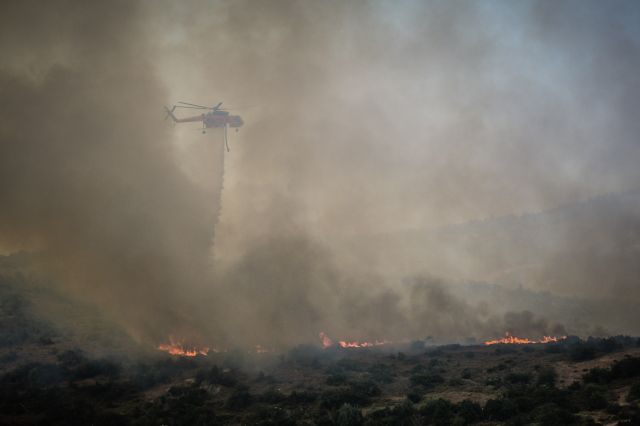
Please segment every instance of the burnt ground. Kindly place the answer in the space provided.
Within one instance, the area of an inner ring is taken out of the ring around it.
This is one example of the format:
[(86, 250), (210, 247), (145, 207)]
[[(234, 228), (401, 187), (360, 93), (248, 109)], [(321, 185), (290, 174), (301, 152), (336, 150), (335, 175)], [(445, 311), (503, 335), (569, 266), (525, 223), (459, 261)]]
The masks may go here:
[[(322, 348), (315, 346), (299, 346), (282, 353), (255, 354), (241, 351), (188, 358), (176, 357), (148, 348), (139, 348), (109, 324), (92, 318), (86, 310), (67, 301), (58, 301), (58, 309), (50, 302), (54, 296), (42, 290), (28, 288), (18, 275), (0, 277), (0, 425), (158, 425), (259, 424), (266, 425), (487, 424), (640, 424), (640, 343), (637, 338), (623, 337), (581, 339), (574, 337), (553, 344), (477, 346), (426, 346), (424, 342), (367, 349)], [(61, 309), (69, 316), (51, 315)]]

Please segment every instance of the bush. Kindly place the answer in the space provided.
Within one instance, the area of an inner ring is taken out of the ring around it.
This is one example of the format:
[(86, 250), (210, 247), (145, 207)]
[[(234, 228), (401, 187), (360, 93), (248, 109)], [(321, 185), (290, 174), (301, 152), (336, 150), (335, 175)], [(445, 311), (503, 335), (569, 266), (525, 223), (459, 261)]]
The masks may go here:
[(540, 369), (538, 373), (537, 382), (536, 382), (538, 386), (551, 386), (551, 387), (555, 386), (557, 379), (557, 372), (553, 366), (547, 366), (549, 367), (544, 367)]
[(510, 373), (505, 376), (505, 381), (512, 384), (527, 384), (530, 382), (531, 378), (530, 374), (526, 373)]
[(454, 416), (454, 406), (450, 401), (439, 398), (439, 399), (426, 402), (419, 411), (426, 418), (427, 422), (434, 423), (438, 425), (447, 425), (451, 424)]
[(281, 403), (287, 399), (287, 398), (283, 393), (278, 390), (274, 388), (271, 388), (259, 396), (259, 401), (264, 403), (271, 404), (277, 404)]
[(605, 408), (607, 405), (607, 396), (606, 389), (598, 385), (592, 384), (588, 384), (579, 391), (578, 396), (578, 404), (582, 407), (587, 410), (597, 410)]
[(363, 365), (357, 361), (352, 359), (346, 358), (344, 358), (335, 363), (335, 367), (341, 370), (352, 371), (359, 372), (364, 370)]
[(79, 380), (96, 377), (97, 376), (105, 376), (111, 378), (115, 378), (120, 374), (121, 368), (119, 365), (112, 361), (104, 359), (100, 359), (96, 360), (90, 360), (82, 363), (73, 370), (73, 379)]
[(365, 420), (365, 425), (386, 425), (390, 426), (403, 425), (413, 425), (420, 424), (416, 412), (414, 405), (408, 400), (405, 400), (401, 403), (392, 407), (386, 407), (369, 412)]
[(421, 401), (425, 393), (425, 389), (420, 386), (416, 386), (411, 388), (407, 394), (407, 399), (414, 403), (417, 403)]
[(391, 367), (385, 364), (376, 364), (367, 369), (373, 380), (379, 383), (386, 384), (392, 383), (394, 380), (394, 375), (393, 371)]
[(276, 406), (259, 406), (255, 411), (249, 424), (269, 426), (273, 425), (284, 426), (294, 426), (297, 424), (288, 411)]
[(323, 408), (334, 409), (346, 404), (357, 406), (365, 406), (371, 404), (370, 396), (365, 393), (357, 391), (350, 387), (341, 387), (324, 391), (320, 397), (320, 403)]
[(67, 350), (57, 356), (59, 362), (63, 368), (67, 369), (71, 369), (82, 363), (86, 361), (87, 359), (81, 351), (77, 350)]
[(634, 401), (640, 399), (640, 383), (634, 383), (630, 388), (626, 398), (628, 402)]
[(467, 424), (476, 422), (482, 419), (482, 408), (479, 404), (469, 400), (464, 400), (457, 404), (456, 408), (457, 416), (463, 420), (463, 424)]
[(433, 387), (438, 384), (444, 383), (444, 378), (438, 374), (426, 373), (417, 373), (410, 376), (410, 381), (413, 386), (422, 386), (428, 389)]
[(571, 346), (569, 350), (569, 356), (572, 361), (577, 362), (585, 361), (594, 359), (596, 356), (596, 349), (592, 346), (586, 343), (579, 342)]
[(332, 386), (339, 386), (345, 384), (347, 381), (347, 377), (345, 374), (341, 373), (335, 373), (330, 375), (329, 375), (326, 380), (326, 384)]
[(304, 390), (300, 391), (293, 391), (287, 399), (290, 403), (295, 404), (311, 404), (315, 402), (318, 398), (318, 393), (311, 391)]
[(553, 403), (549, 403), (536, 407), (531, 414), (531, 418), (535, 423), (543, 425), (555, 425), (560, 426), (572, 424), (576, 422), (577, 418), (575, 415)]
[(235, 371), (226, 369), (224, 371), (217, 366), (213, 366), (209, 371), (205, 372), (199, 372), (197, 376), (197, 380), (201, 382), (207, 382), (211, 384), (215, 384), (220, 385), (227, 387), (233, 387), (237, 384), (237, 380)]
[(53, 364), (28, 363), (7, 373), (0, 378), (0, 384), (9, 386), (21, 390), (44, 387), (54, 386), (63, 379), (64, 370)]
[(513, 417), (518, 413), (518, 409), (515, 403), (509, 399), (500, 398), (502, 399), (491, 399), (487, 401), (483, 410), (484, 417), (489, 420), (500, 421), (505, 421)]
[(375, 397), (381, 395), (381, 390), (376, 383), (371, 380), (359, 380), (361, 381), (352, 382), (351, 387), (352, 391), (358, 393), (365, 395), (368, 397)]
[(612, 377), (616, 379), (636, 377), (640, 375), (640, 357), (628, 357), (613, 363), (611, 369), (611, 373)]
[(249, 391), (248, 387), (244, 386), (238, 386), (228, 398), (225, 406), (233, 410), (239, 410), (243, 409), (247, 407), (253, 403), (253, 398)]
[(587, 383), (606, 384), (610, 382), (612, 378), (609, 370), (607, 369), (597, 367), (591, 369), (585, 374), (582, 377), (583, 382)]
[(362, 424), (362, 415), (361, 410), (348, 404), (344, 404), (338, 411), (336, 417), (336, 425), (341, 426), (356, 426)]

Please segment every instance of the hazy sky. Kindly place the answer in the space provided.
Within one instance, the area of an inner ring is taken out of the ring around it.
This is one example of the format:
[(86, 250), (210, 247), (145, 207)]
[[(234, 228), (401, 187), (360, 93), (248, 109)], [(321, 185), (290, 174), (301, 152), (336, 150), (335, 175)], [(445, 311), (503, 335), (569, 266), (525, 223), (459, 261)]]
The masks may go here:
[[(503, 324), (491, 312), (446, 294), (446, 281), (414, 276), (439, 272), (438, 246), (395, 244), (372, 247), (370, 237), (391, 238), (478, 219), (538, 211), (601, 194), (637, 188), (640, 177), (639, 109), (640, 9), (636, 1), (240, 1), (116, 1), (103, 4), (67, 0), (52, 2), (4, 2), (0, 9), (0, 206), (0, 249), (7, 252), (23, 249), (39, 252), (43, 271), (129, 325), (135, 335), (157, 339), (176, 329), (240, 336), (248, 341), (268, 332), (285, 344), (314, 337), (322, 326), (336, 333), (373, 334), (365, 319), (387, 311), (379, 327), (403, 327), (403, 334), (422, 333), (429, 322), (435, 333), (463, 336), (496, 332)], [(230, 137), (231, 152), (223, 156), (222, 131), (199, 134), (197, 123), (173, 126), (163, 119), (162, 107), (180, 101), (238, 107), (246, 125)], [(459, 277), (484, 279), (506, 265), (468, 250), (443, 246), (448, 264), (459, 265)], [(526, 281), (532, 288), (590, 297), (608, 296), (602, 285), (533, 274)], [(585, 240), (553, 231), (554, 241), (526, 263), (559, 265), (557, 253), (570, 265)], [(396, 274), (409, 277), (401, 291), (378, 274), (391, 263)], [(634, 293), (634, 269), (616, 288)], [(623, 216), (636, 225), (636, 211)], [(215, 262), (211, 258), (215, 223), (215, 235)]]
[(390, 2), (231, 2), (200, 2), (152, 9), (160, 15), (152, 31), (159, 31), (158, 68), (172, 99), (257, 106), (243, 112), (248, 126), (236, 139), (235, 152), (230, 156), (227, 177), (236, 190), (224, 193), (229, 210), (252, 211), (260, 184), (296, 201), (298, 219), (325, 232), (356, 230), (360, 232), (429, 227), (516, 212), (534, 211), (601, 193), (635, 187), (638, 180), (637, 112), (640, 17), (634, 2), (432, 2), (412, 1)]

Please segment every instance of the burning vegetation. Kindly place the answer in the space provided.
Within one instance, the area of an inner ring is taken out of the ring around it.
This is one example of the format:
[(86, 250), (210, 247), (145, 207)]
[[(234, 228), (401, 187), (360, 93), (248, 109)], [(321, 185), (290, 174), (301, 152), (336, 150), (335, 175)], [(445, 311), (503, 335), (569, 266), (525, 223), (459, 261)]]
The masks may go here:
[(557, 342), (567, 338), (567, 336), (553, 337), (555, 336), (544, 336), (538, 340), (533, 340), (526, 338), (521, 338), (511, 335), (508, 331), (503, 338), (485, 341), (483, 345), (509, 344), (544, 344)]
[[(544, 345), (523, 344), (489, 345), (435, 345), (422, 342), (335, 342), (325, 333), (320, 334), (320, 344), (297, 346), (287, 351), (274, 352), (269, 348), (255, 345), (249, 350), (218, 350), (190, 344), (184, 339), (173, 335), (167, 343), (146, 350), (131, 346), (113, 347), (113, 328), (108, 338), (76, 343), (85, 350), (73, 349), (73, 341), (38, 321), (24, 294), (4, 280), (5, 287), (0, 286), (0, 320), (4, 326), (0, 331), (0, 424), (95, 425), (117, 424), (127, 426), (213, 424), (491, 424), (511, 422), (546, 424), (582, 424), (626, 422), (634, 425), (640, 418), (640, 340), (627, 337), (581, 339), (574, 337), (547, 339)], [(75, 319), (78, 315), (64, 304), (65, 311)]]
[[(341, 340), (336, 343), (342, 348), (369, 348), (386, 345), (391, 345), (393, 342), (385, 340), (365, 341), (351, 341)], [(323, 332), (320, 332), (319, 334), (321, 341), (322, 347), (326, 349), (334, 346), (334, 341)]]
[[(200, 355), (207, 356), (210, 351), (213, 351), (208, 347), (196, 348), (198, 347), (186, 347), (184, 343), (178, 340), (171, 336), (170, 339), (170, 343), (165, 343), (158, 345), (157, 349), (168, 353), (171, 355), (193, 357)], [(214, 348), (213, 352), (218, 352)]]

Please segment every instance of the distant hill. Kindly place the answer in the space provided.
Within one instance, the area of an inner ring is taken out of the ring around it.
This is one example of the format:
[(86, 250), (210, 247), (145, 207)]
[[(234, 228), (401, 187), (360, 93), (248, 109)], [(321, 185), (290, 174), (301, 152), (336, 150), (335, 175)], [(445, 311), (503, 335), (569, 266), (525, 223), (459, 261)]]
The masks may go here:
[[(624, 327), (624, 332), (640, 332), (640, 314), (635, 313), (635, 306), (640, 300), (640, 188), (630, 191), (609, 194), (535, 213), (505, 216), (450, 226), (434, 231), (416, 231), (393, 235), (378, 235), (370, 241), (370, 248), (386, 254), (379, 259), (380, 267), (400, 276), (418, 271), (458, 282), (475, 283), (465, 286), (464, 292), (472, 301), (504, 299), (497, 306), (515, 309), (533, 309), (537, 312), (563, 316), (565, 321), (579, 318), (592, 324), (606, 320), (614, 327)], [(477, 285), (481, 282), (491, 284)]]

